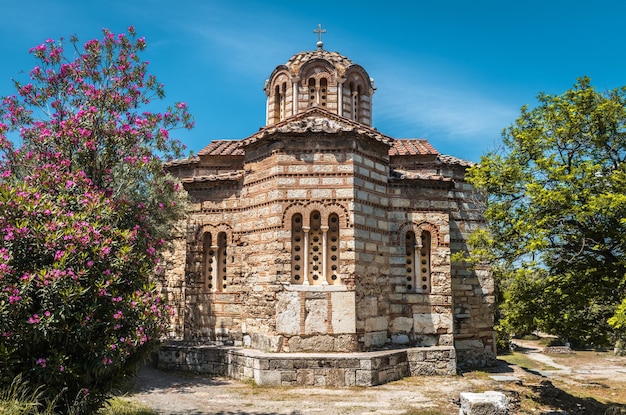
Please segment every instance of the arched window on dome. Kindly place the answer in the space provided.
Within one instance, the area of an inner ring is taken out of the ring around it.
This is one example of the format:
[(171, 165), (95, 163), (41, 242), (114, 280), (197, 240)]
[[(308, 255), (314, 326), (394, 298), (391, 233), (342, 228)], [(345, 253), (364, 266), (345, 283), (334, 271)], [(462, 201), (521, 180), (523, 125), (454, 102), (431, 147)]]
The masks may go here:
[(311, 107), (315, 105), (316, 101), (316, 82), (315, 78), (309, 78), (308, 83), (308, 106)]
[(361, 96), (361, 89), (360, 85), (355, 85), (354, 83), (350, 83), (351, 101), (351, 119), (356, 120), (354, 121), (359, 121), (359, 107)]
[(275, 86), (274, 101), (274, 122), (278, 122), (284, 120), (286, 117), (286, 105), (287, 85), (284, 81), (282, 84)]
[(284, 83), (282, 85), (280, 97), (280, 112), (279, 117), (280, 115), (280, 121), (283, 121), (286, 117), (286, 110), (287, 90), (287, 85), (288, 84)]
[(321, 78), (320, 80), (319, 93), (319, 99), (318, 101), (321, 106), (325, 108), (327, 107), (328, 82), (329, 81), (325, 78)]
[(318, 79), (312, 77), (308, 79), (308, 107), (316, 106), (327, 107), (328, 87), (328, 79), (325, 77), (321, 77)]
[(274, 100), (274, 122), (278, 122), (281, 118), (281, 101), (282, 103), (281, 96), (280, 85), (276, 85), (275, 87)]

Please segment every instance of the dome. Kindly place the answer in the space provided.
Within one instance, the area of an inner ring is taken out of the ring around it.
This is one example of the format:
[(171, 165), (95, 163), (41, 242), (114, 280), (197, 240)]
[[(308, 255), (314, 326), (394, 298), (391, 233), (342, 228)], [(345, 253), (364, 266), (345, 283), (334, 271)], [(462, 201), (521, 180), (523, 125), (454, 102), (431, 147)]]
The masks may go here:
[(310, 108), (318, 106), (343, 117), (371, 126), (372, 122), (372, 104), (371, 99), (375, 89), (373, 82), (365, 70), (340, 53), (327, 51), (322, 48), (322, 44), (318, 41), (318, 49), (311, 51), (300, 52), (292, 56), (287, 62), (276, 67), (265, 84), (265, 92), (267, 96), (267, 125), (273, 125)]
[(291, 73), (296, 74), (302, 66), (311, 61), (318, 60), (322, 60), (331, 63), (337, 70), (341, 74), (345, 73), (346, 69), (347, 69), (355, 64), (351, 60), (337, 52), (330, 52), (322, 49), (318, 49), (313, 51), (307, 51), (298, 53), (292, 56), (285, 65)]

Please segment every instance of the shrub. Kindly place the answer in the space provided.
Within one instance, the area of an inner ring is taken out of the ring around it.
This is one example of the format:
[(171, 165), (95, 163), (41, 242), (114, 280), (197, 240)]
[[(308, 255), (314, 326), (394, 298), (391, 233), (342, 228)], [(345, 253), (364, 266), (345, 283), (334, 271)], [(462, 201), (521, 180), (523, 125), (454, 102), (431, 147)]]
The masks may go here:
[[(153, 96), (163, 97), (162, 86), (146, 73), (147, 62), (139, 62), (138, 54), (146, 45), (142, 38), (136, 39), (132, 27), (128, 35), (115, 35), (105, 30), (103, 39), (88, 41), (81, 50), (72, 39), (77, 57), (73, 62), (64, 57), (62, 45), (50, 40), (30, 51), (41, 62), (31, 73), (32, 84), (16, 84), (18, 96), (4, 98), (0, 106), (0, 323), (0, 383), (8, 384), (19, 375), (41, 393), (40, 401), (56, 403), (56, 409), (66, 413), (94, 413), (110, 395), (113, 388), (131, 374), (156, 345), (165, 332), (168, 311), (150, 279), (171, 223), (183, 214), (176, 183), (163, 173), (163, 157), (170, 158), (180, 153), (181, 148), (177, 141), (169, 139), (168, 129), (192, 125), (183, 103), (163, 114), (139, 112), (138, 108)], [(19, 133), (21, 144), (18, 148), (6, 137), (10, 132)]]

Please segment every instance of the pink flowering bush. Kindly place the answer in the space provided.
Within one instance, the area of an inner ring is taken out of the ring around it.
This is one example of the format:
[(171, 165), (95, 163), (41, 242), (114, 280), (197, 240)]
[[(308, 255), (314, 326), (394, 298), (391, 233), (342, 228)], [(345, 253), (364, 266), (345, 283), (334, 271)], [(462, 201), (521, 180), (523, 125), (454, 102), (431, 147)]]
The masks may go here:
[(172, 223), (184, 213), (177, 184), (163, 172), (163, 162), (182, 153), (182, 145), (168, 136), (170, 130), (180, 127), (191, 128), (193, 123), (184, 103), (177, 104), (162, 114), (138, 110), (164, 96), (162, 86), (146, 72), (147, 62), (140, 61), (139, 54), (146, 46), (130, 27), (128, 34), (115, 35), (104, 29), (104, 39), (88, 41), (81, 49), (75, 39), (71, 39), (73, 61), (67, 59), (62, 42), (49, 41), (30, 50), (39, 63), (30, 73), (31, 83), (16, 83), (17, 95), (3, 98), (0, 107), (0, 381), (7, 385), (18, 375), (35, 385), (45, 385), (45, 399), (57, 399), (60, 411), (66, 412), (78, 401), (81, 413), (91, 413), (100, 406), (119, 382), (136, 370), (137, 366), (153, 349), (167, 329), (168, 311), (150, 278), (158, 264), (159, 253), (168, 237)]

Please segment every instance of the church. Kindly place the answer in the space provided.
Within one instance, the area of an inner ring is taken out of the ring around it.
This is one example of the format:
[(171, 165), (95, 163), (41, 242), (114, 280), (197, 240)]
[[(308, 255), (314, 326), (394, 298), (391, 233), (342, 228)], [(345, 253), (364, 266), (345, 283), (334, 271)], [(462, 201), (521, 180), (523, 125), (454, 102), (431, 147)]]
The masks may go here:
[(324, 49), (319, 25), (317, 49), (295, 54), (286, 63), (276, 66), (265, 83), (266, 125), (241, 140), (213, 140), (194, 156), (167, 164), (170, 173), (180, 179), (189, 196), (192, 211), (180, 230), (159, 283), (175, 310), (171, 337), (182, 345), (215, 344), (272, 354), (355, 353), (440, 347), (451, 351), (456, 367), (481, 367), (495, 360), (494, 316), (494, 282), (488, 268), (469, 269), (462, 263), (451, 262), (452, 253), (467, 250), (466, 241), (470, 232), (483, 224), (474, 190), (464, 179), (466, 170), (474, 163), (440, 153), (424, 138), (392, 138), (372, 127), (375, 86), (366, 70), (345, 56)]

